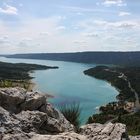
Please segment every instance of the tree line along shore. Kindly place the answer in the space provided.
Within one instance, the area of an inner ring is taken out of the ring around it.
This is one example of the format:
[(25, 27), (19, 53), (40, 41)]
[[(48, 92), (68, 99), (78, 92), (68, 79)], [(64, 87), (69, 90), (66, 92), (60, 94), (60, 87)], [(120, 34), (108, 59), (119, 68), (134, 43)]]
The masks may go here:
[(119, 91), (119, 93), (116, 98), (118, 99), (118, 101), (109, 103), (106, 105), (100, 107), (99, 109), (100, 113), (99, 114), (95, 114), (90, 117), (89, 118), (87, 123), (101, 123), (118, 122), (126, 124), (128, 131), (129, 135), (140, 135), (140, 87), (140, 67), (124, 66), (111, 66), (113, 67), (107, 66), (96, 66), (95, 68), (91, 68), (87, 70), (84, 71), (84, 74), (98, 79), (105, 80), (111, 84), (113, 86)]
[(34, 84), (31, 80), (33, 77), (30, 76), (30, 73), (36, 70), (42, 70), (51, 69), (55, 69), (59, 67), (53, 66), (55, 67), (42, 65), (33, 64), (17, 63), (12, 63), (0, 62), (0, 87), (14, 87), (18, 86), (26, 89), (31, 90), (34, 85)]

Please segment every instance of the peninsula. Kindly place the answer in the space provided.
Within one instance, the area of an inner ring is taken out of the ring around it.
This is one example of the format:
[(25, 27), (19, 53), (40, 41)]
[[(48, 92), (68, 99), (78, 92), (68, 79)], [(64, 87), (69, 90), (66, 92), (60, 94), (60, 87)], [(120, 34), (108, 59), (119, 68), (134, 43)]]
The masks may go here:
[(53, 66), (55, 67), (42, 65), (33, 64), (17, 63), (12, 63), (0, 62), (0, 87), (12, 87), (19, 86), (27, 89), (28, 88), (29, 88), (32, 83), (31, 80), (33, 77), (29, 76), (31, 75), (29, 74), (35, 70), (39, 70), (54, 69), (59, 68), (55, 66)]
[(139, 121), (140, 113), (140, 67), (121, 67), (117, 66), (113, 67), (105, 66), (97, 66), (94, 68), (89, 69), (85, 71), (84, 70), (84, 74), (100, 79), (108, 81), (113, 86), (119, 91), (119, 95), (117, 95), (117, 97), (118, 101), (116, 102), (108, 103), (107, 105), (103, 106), (100, 107), (100, 112), (99, 114), (95, 114), (89, 118), (88, 123), (95, 122), (103, 123), (114, 122), (120, 122), (126, 124), (129, 134), (133, 135), (137, 135), (140, 134), (140, 119)]

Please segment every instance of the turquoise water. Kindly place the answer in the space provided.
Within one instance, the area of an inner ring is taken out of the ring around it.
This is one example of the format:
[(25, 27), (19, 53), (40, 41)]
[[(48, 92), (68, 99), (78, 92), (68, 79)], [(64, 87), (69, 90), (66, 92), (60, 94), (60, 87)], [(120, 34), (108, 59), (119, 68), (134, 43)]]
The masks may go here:
[(96, 113), (98, 107), (107, 103), (111, 101), (115, 101), (117, 99), (115, 98), (118, 93), (116, 89), (106, 82), (101, 80), (100, 80), (84, 75), (83, 71), (89, 68), (94, 67), (97, 65), (91, 64), (76, 63), (70, 62), (57, 61), (43, 60), (19, 59), (18, 59), (0, 57), (0, 61), (8, 62), (12, 62), (14, 63), (19, 62), (32, 63), (45, 65), (52, 66), (57, 66), (60, 68), (58, 69), (53, 69), (38, 71), (34, 71), (36, 72), (30, 75), (36, 77), (32, 80), (37, 84), (36, 89), (42, 91), (43, 93), (47, 93), (52, 95), (55, 97), (48, 100), (56, 106), (61, 105), (62, 105), (66, 103), (72, 103), (76, 102), (80, 103), (81, 109), (82, 107), (82, 112), (81, 117), (82, 123), (86, 122), (88, 117), (94, 113)]

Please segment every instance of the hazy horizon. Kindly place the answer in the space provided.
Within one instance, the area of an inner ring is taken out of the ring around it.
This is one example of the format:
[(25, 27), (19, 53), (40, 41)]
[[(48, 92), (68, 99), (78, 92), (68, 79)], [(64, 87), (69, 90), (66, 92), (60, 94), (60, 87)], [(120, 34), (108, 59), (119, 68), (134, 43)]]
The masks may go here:
[(2, 54), (0, 52), (0, 55), (10, 55), (23, 54), (49, 54), (53, 53), (51, 54), (60, 53), (90, 53), (88, 52), (93, 53), (109, 53), (107, 52), (114, 53), (130, 53), (128, 52), (132, 53), (136, 53), (134, 52), (139, 53), (140, 53), (140, 51), (80, 51), (82, 52), (78, 51), (80, 52), (76, 51), (78, 52), (35, 52), (31, 53), (33, 52), (29, 53), (28, 52), (26, 53), (16, 53)]
[(76, 1), (72, 0), (38, 0), (0, 0), (0, 50), (1, 48), (0, 54), (11, 54), (34, 53), (48, 53), (81, 52), (85, 52), (90, 51), (94, 52), (99, 51), (113, 51), (117, 52), (134, 51), (140, 51), (140, 38), (139, 40), (140, 32), (140, 0), (131, 1), (133, 0), (80, 0)]

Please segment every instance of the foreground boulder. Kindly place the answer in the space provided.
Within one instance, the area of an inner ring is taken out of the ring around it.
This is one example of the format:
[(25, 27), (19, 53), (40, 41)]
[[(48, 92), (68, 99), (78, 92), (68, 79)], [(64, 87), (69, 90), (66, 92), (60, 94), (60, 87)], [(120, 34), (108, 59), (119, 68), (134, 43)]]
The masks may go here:
[(86, 135), (88, 140), (95, 140), (93, 139), (97, 140), (95, 139), (100, 140), (122, 140), (124, 137), (124, 139), (128, 139), (127, 133), (126, 130), (126, 126), (123, 124), (118, 123), (114, 124), (110, 123), (104, 125), (97, 123), (92, 123), (94, 124), (89, 124), (81, 127), (81, 133), (82, 135)]
[(46, 97), (44, 95), (40, 94), (37, 92), (28, 92), (24, 89), (22, 88), (18, 88), (18, 87), (16, 88), (1, 88), (0, 91), (0, 106), (1, 106), (7, 110), (11, 111), (9, 112), (17, 113), (21, 111), (22, 110), (37, 110), (44, 105), (45, 107), (46, 103)]
[[(37, 92), (26, 92), (24, 89), (20, 88), (1, 88), (0, 91), (0, 108), (1, 116), (0, 123), (4, 126), (0, 126), (4, 128), (9, 123), (8, 127), (13, 126), (12, 128), (11, 128), (13, 132), (15, 129), (29, 133), (30, 132), (45, 133), (58, 133), (62, 132), (73, 131), (74, 129), (73, 125), (68, 122), (63, 115), (50, 104), (47, 101), (46, 96)], [(17, 122), (16, 123), (16, 124), (13, 123)]]
[(26, 94), (24, 93), (26, 93), (25, 89), (19, 88), (1, 88), (0, 91), (0, 106), (1, 106), (7, 110), (11, 112), (19, 112), (20, 108), (19, 107), (20, 104), (24, 102), (26, 97), (25, 98)]
[(62, 113), (61, 113), (50, 104), (47, 101), (46, 96), (37, 92), (26, 92), (24, 89), (20, 88), (1, 88), (0, 91), (0, 140), (123, 140), (127, 140), (128, 138), (125, 125), (117, 123), (115, 124), (109, 123), (104, 125), (100, 124), (92, 124), (86, 125), (81, 127), (80, 130), (79, 134), (76, 133), (73, 125), (68, 122), (65, 118)]

